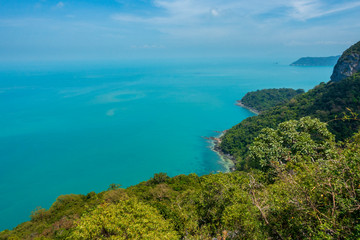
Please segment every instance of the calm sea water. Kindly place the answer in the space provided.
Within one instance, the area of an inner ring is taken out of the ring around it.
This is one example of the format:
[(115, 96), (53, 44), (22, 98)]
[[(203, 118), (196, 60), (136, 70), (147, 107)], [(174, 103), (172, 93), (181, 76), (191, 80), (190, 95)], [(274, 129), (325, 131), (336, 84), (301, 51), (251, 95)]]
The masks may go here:
[(182, 174), (196, 173), (200, 175), (225, 170), (217, 155), (209, 149), (209, 144), (201, 136), (215, 136), (217, 131), (229, 128), (253, 113), (234, 105), (246, 92), (259, 89), (286, 87), (309, 89), (323, 81), (328, 81), (332, 68), (328, 67), (306, 68), (292, 67), (267, 61), (213, 60), (211, 61), (140, 61), (109, 63), (3, 64), (0, 68), (0, 230), (13, 227), (22, 222), (27, 221), (32, 210), (39, 206), (49, 208), (59, 195), (72, 193), (85, 194), (91, 191), (99, 192), (105, 190), (112, 183), (117, 183), (125, 187), (147, 180), (158, 172), (166, 172), (171, 176)]

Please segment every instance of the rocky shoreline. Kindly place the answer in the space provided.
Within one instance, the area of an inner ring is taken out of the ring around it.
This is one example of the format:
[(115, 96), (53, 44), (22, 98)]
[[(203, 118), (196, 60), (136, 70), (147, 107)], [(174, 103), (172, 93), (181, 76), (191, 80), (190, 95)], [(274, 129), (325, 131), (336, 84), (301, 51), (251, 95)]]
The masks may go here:
[(223, 165), (227, 170), (227, 172), (231, 172), (235, 171), (235, 167), (236, 161), (235, 157), (229, 154), (225, 154), (221, 149), (220, 147), (221, 141), (221, 137), (225, 134), (227, 130), (226, 130), (219, 132), (220, 131), (215, 131), (220, 134), (216, 137), (202, 137), (205, 139), (209, 141), (210, 143), (210, 149), (216, 153), (220, 158)]
[(260, 113), (259, 111), (255, 109), (248, 106), (247, 106), (240, 101), (242, 100), (238, 100), (236, 103), (236, 105), (249, 110), (250, 111), (256, 114), (257, 115), (261, 114)]
[[(222, 131), (214, 131), (219, 134), (217, 137), (202, 137), (205, 139), (209, 141), (210, 143), (210, 149), (216, 153), (217, 153), (221, 160), (223, 165), (227, 168), (228, 172), (232, 172), (235, 171), (236, 160), (234, 156), (225, 153), (221, 150), (220, 145), (222, 140), (221, 139), (223, 135), (228, 131), (226, 130)], [(257, 115), (261, 113), (255, 109), (252, 108), (247, 106), (241, 102), (241, 100), (236, 101), (236, 105), (247, 109)]]

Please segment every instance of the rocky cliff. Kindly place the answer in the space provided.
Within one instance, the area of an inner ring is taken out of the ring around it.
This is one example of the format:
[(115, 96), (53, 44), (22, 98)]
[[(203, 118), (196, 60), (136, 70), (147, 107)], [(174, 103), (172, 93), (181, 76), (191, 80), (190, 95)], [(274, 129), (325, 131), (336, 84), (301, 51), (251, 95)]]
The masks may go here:
[(343, 79), (353, 75), (355, 73), (360, 71), (360, 41), (359, 41), (344, 52), (338, 61), (334, 68), (333, 75), (332, 73), (331, 80), (333, 82), (337, 82), (343, 80)]

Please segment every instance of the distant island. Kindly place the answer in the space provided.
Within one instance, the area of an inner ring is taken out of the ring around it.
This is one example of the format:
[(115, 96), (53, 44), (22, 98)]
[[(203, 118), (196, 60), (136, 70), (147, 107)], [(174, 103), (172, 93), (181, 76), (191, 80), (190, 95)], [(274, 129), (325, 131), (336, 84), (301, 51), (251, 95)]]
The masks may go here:
[(291, 66), (334, 66), (337, 62), (340, 57), (341, 56), (330, 56), (328, 57), (303, 57), (294, 62), (289, 65)]

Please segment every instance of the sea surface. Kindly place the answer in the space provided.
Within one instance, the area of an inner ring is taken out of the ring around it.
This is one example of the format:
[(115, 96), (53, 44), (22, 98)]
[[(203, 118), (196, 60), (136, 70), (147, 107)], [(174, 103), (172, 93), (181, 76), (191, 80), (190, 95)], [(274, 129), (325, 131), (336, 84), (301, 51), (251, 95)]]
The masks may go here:
[(217, 136), (216, 132), (227, 129), (254, 113), (235, 105), (236, 100), (240, 99), (249, 91), (266, 88), (278, 88), (282, 87), (301, 88), (307, 90), (322, 82), (328, 82), (332, 71), (332, 67), (292, 67), (287, 65), (291, 62), (277, 63), (265, 60), (213, 59), (209, 60), (155, 60), (106, 62), (8, 63), (0, 63), (0, 230), (14, 227), (21, 222), (29, 220), (30, 212), (39, 206), (49, 208), (59, 195), (74, 193), (85, 194), (92, 191), (99, 192), (107, 189), (110, 184), (116, 183), (126, 187), (150, 179), (154, 173), (165, 172), (170, 176), (193, 173), (200, 175), (227, 170), (216, 153), (212, 152), (203, 136)]

